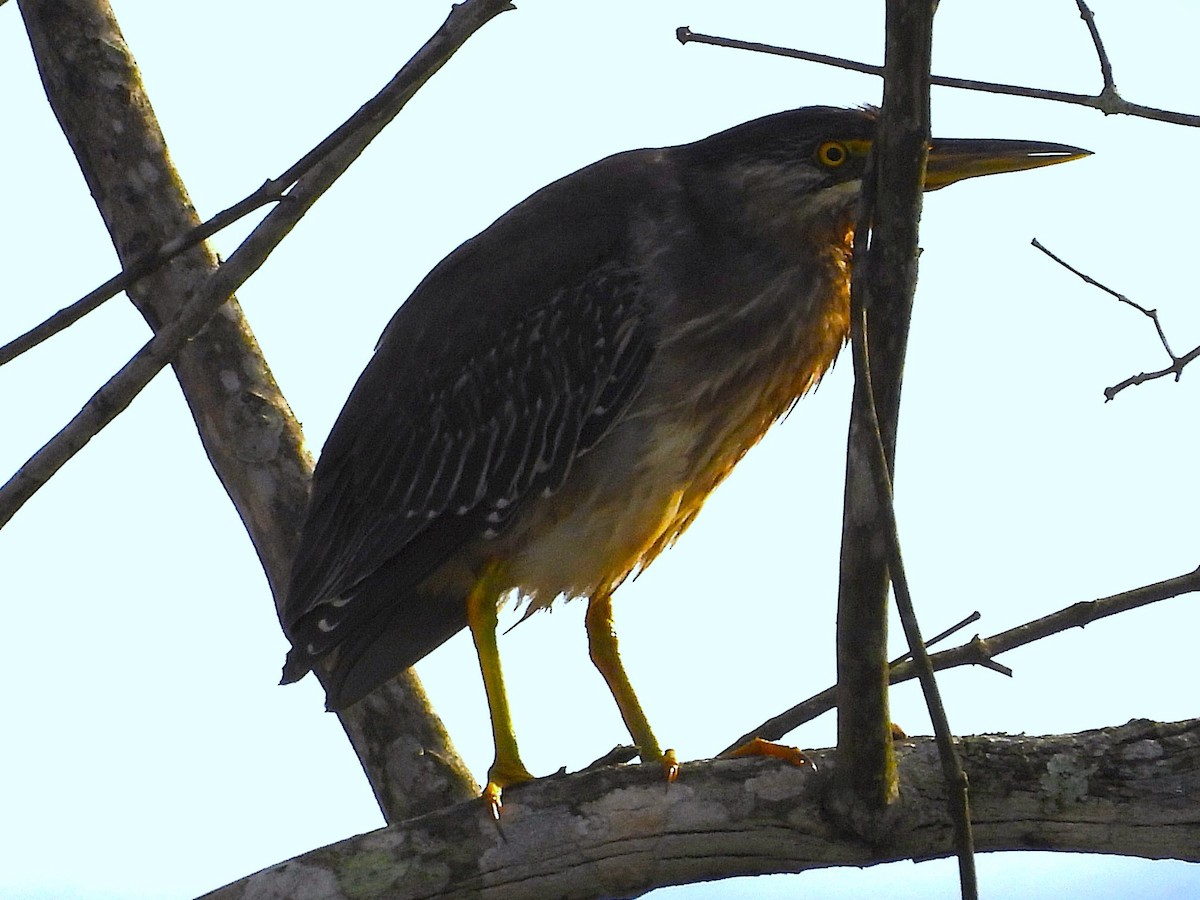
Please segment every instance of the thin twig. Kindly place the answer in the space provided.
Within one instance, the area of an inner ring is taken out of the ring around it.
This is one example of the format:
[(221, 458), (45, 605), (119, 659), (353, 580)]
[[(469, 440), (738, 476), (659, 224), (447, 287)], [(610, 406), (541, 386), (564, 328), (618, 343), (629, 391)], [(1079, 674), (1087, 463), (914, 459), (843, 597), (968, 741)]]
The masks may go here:
[(256, 209), (284, 199), (284, 192), (294, 181), (283, 182), (282, 177), (265, 183), (255, 192), (129, 266), (72, 304), (60, 310), (24, 334), (0, 347), (0, 366), (4, 365), (68, 327), (141, 279), (153, 273), (170, 261)]
[[(1077, 627), (1082, 627), (1104, 618), (1184, 594), (1200, 591), (1200, 568), (1184, 575), (1093, 601), (1078, 602), (1048, 615), (985, 638), (976, 637), (960, 646), (931, 655), (929, 659), (936, 671), (966, 665), (994, 664), (994, 656)], [(830, 687), (766, 721), (737, 739), (722, 753), (740, 746), (757, 737), (769, 740), (780, 740), (791, 731), (833, 709), (836, 703), (834, 687)], [(916, 668), (908, 661), (893, 666), (889, 674), (889, 684), (897, 684), (916, 678)]]
[(1100, 96), (1120, 99), (1115, 85), (1112, 67), (1096, 23), (1094, 14), (1083, 0), (1076, 0), (1081, 17), (1085, 21), (1095, 48), (1101, 71), (1103, 86)]
[(889, 547), (889, 570), (899, 615), (912, 657), (911, 665), (919, 679), (933, 727), (943, 773), (948, 787), (947, 803), (955, 831), (955, 841), (963, 900), (973, 900), (979, 896), (974, 856), (974, 843), (970, 814), (968, 779), (955, 744), (932, 665), (921, 634), (904, 565), (895, 512), (889, 466), (875, 411), (869, 349), (868, 311), (864, 310), (852, 333), (856, 380), (862, 379), (869, 416), (873, 421), (876, 447), (870, 464)]
[[(1105, 114), (1121, 114), (1192, 127), (1200, 127), (1200, 115), (1164, 110), (1133, 103), (1122, 98), (1113, 91), (1104, 90), (1099, 95), (1089, 95), (969, 79), (932, 75), (931, 84), (959, 89), (1044, 100), (1082, 106), (1099, 110)], [(762, 53), (804, 60), (861, 73), (882, 76), (883, 67), (847, 59), (771, 45), (738, 40), (694, 32), (685, 26), (676, 30), (677, 39), (684, 44), (692, 42)]]
[(1196, 359), (1200, 357), (1200, 345), (1176, 360), (1172, 365), (1160, 370), (1140, 373), (1129, 377), (1115, 385), (1104, 389), (1106, 400), (1111, 400), (1124, 389), (1135, 386), (1170, 375), (1174, 375), (1177, 382), (1181, 376), (1183, 368)]
[(1189, 363), (1200, 356), (1200, 345), (1182, 356), (1177, 356), (1171, 348), (1160, 321), (1157, 309), (1149, 309), (1078, 269), (1047, 249), (1038, 239), (1034, 238), (1031, 242), (1033, 246), (1088, 284), (1101, 290), (1123, 303), (1135, 309), (1150, 319), (1153, 323), (1162, 346), (1171, 360), (1171, 364), (1162, 370), (1134, 375), (1117, 384), (1104, 390), (1106, 401), (1111, 400), (1125, 388), (1169, 375), (1174, 375), (1176, 382), (1180, 380), (1183, 369)]
[[(923, 646), (927, 649), (931, 647), (980, 619), (981, 615), (977, 610), (938, 634), (924, 641)], [(889, 662), (889, 667), (894, 667), (908, 660), (911, 656), (911, 651), (907, 651)]]
[(1095, 287), (1107, 293), (1119, 301), (1132, 307), (1151, 319), (1154, 324), (1161, 342), (1168, 354), (1173, 359), (1177, 358), (1170, 347), (1160, 323), (1156, 309), (1147, 309), (1123, 294), (1109, 287), (1070, 264), (1044, 246), (1038, 239), (1034, 238), (1030, 243), (1035, 247), (1060, 265), (1073, 273), (1086, 283)]
[(394, 93), (385, 88), (361, 107), (336, 129), (276, 178), (267, 181), (250, 195), (129, 266), (73, 304), (62, 309), (34, 328), (0, 348), (0, 366), (8, 362), (66, 328), (142, 278), (152, 273), (172, 259), (261, 207), (287, 199), (287, 192), (297, 184), (298, 180), (326, 158), (373, 119), (383, 115), (385, 124), (397, 113), (389, 108), (394, 102)]

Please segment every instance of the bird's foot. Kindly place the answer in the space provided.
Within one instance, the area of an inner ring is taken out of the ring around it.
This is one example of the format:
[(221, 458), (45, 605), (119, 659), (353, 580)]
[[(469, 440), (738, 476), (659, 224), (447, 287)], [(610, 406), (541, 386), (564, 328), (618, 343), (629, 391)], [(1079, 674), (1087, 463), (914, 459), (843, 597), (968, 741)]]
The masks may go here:
[(488, 771), (488, 782), (481, 794), (481, 798), (494, 819), (499, 821), (503, 807), (502, 796), (503, 788), (535, 779), (519, 759), (503, 761), (496, 761)]
[(812, 768), (815, 772), (816, 764), (804, 754), (800, 749), (793, 746), (782, 745), (759, 738), (755, 738), (727, 753), (721, 754), (721, 758), (737, 758), (755, 756), (779, 759), (796, 766)]
[(668, 783), (674, 783), (678, 776), (679, 766), (676, 753), (673, 749), (667, 749), (662, 755), (660, 762)]
[(657, 763), (661, 766), (668, 783), (673, 783), (678, 779), (679, 765), (675, 749), (659, 750), (656, 746), (653, 750), (645, 752), (639, 751), (639, 755), (643, 764)]

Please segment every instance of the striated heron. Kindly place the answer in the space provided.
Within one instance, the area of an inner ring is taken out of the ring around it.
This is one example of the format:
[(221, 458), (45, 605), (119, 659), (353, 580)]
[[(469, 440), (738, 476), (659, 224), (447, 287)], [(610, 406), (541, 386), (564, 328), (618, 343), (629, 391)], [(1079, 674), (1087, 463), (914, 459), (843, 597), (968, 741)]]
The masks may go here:
[[(468, 626), (474, 637), (491, 715), (496, 753), (484, 794), (497, 811), (502, 787), (532, 778), (518, 755), (495, 640), (498, 604), (515, 590), (533, 612), (561, 597), (588, 597), (586, 622), (591, 658), (607, 682), (643, 761), (666, 761), (620, 662), (610, 609), (613, 589), (680, 537), (711, 492), (763, 433), (823, 376), (848, 338), (851, 233), (867, 154), (878, 122), (873, 111), (817, 107), (769, 115), (684, 146), (619, 153), (570, 175), (533, 194), (439, 263), (394, 315), (331, 432), (315, 470), (311, 499), (281, 616), (292, 645), (282, 681), (296, 681), (318, 664), (325, 670), (328, 708), (346, 708)], [(1021, 141), (936, 139), (931, 142), (925, 187), (929, 191), (968, 177), (1033, 168), (1079, 158), (1087, 152), (1065, 145)]]

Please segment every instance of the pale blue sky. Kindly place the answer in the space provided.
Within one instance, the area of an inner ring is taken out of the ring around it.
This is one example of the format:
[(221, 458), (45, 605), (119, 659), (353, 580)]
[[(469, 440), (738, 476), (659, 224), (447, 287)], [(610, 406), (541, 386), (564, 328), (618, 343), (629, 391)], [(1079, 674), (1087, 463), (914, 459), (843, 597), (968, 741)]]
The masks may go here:
[[(1034, 138), (1087, 146), (1098, 155), (1065, 167), (965, 183), (927, 198), (920, 287), (905, 388), (896, 491), (908, 566), (928, 633), (979, 609), (986, 635), (1068, 605), (1181, 574), (1197, 565), (1196, 373), (1134, 389), (1105, 405), (1102, 388), (1165, 363), (1151, 329), (1133, 312), (1085, 286), (1028, 246), (1032, 237), (1160, 313), (1178, 352), (1200, 343), (1200, 307), (1194, 285), (1197, 132), (1050, 104), (935, 89), (934, 132), (942, 136)], [(286, 646), (251, 545), (204, 457), (173, 378), (164, 374), (0, 533), (6, 647), (0, 665), (6, 698), (0, 789), (0, 898), (186, 898), (285, 858), (382, 824), (358, 765), (312, 680), (286, 690), (275, 685)], [(469, 42), (238, 295), (315, 453), (392, 311), (441, 257), (542, 184), (616, 150), (689, 141), (761, 114), (812, 103), (853, 105), (880, 99), (876, 79), (800, 63), (674, 42), (675, 26), (880, 61), (882, 3), (612, 1), (601, 5), (524, 0)], [(830, 683), (849, 359), (724, 484), (680, 544), (616, 596), (616, 618), (627, 664), (659, 737), (687, 759), (710, 755), (756, 723)], [(448, 2), (247, 4), (216, 0), (202, 5), (113, 0), (177, 164), (201, 215), (213, 214), (285, 168), (382, 85), (446, 16)], [(1058, 732), (1120, 724), (1137, 715), (1167, 720), (1195, 717), (1196, 600), (1184, 596), (1008, 655), (1015, 679), (961, 669), (941, 679), (955, 731)], [(114, 273), (114, 253), (40, 90), (14, 2), (0, 8), (0, 111), (7, 126), (0, 154), (0, 339), (18, 334)], [(625, 738), (616, 710), (586, 656), (580, 603), (528, 621), (501, 641), (522, 751), (535, 774), (585, 764)], [(1089, 39), (1071, 0), (1015, 0), (1002, 6), (943, 2), (934, 67), (944, 73), (1088, 92), (1100, 82)], [(0, 471), (6, 477), (145, 341), (147, 327), (120, 299), (0, 373)], [(1133, 101), (1196, 112), (1196, 3), (1094, 1), (1123, 92)], [(985, 897), (1200, 897), (1200, 866), (1037, 854), (982, 859)], [(931, 863), (685, 887), (663, 895), (688, 899), (796, 895), (835, 899), (887, 890), (890, 897), (955, 897), (954, 865)], [(486, 710), (470, 643), (460, 635), (417, 667), (467, 763), (481, 776), (492, 757)], [(918, 692), (911, 685), (895, 692), (893, 715), (912, 734), (929, 730)], [(832, 716), (790, 736), (810, 748), (833, 742)], [(245, 226), (215, 240), (228, 254)]]

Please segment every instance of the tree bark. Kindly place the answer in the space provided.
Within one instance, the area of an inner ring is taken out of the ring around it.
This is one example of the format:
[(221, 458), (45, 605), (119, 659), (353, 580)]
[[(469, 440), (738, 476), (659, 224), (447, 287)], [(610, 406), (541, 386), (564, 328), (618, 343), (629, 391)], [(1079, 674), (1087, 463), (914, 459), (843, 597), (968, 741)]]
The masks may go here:
[[(200, 223), (179, 175), (173, 166), (134, 59), (105, 0), (21, 0), (20, 7), (48, 99), (70, 144), (124, 267)], [(303, 447), (301, 429), (273, 377), (236, 298), (230, 297), (172, 363), (209, 459), (244, 522), (276, 597), (284, 590), (311, 479), (312, 462)], [(386, 817), (390, 822), (461, 800), (477, 790), (411, 670), (340, 717)], [(210, 247), (203, 245), (186, 252), (130, 289), (129, 296), (153, 330), (169, 323), (221, 266)]]
[(892, 525), (872, 473), (877, 443), (881, 442), (889, 476), (893, 476), (904, 358), (917, 278), (917, 246), (929, 128), (929, 80), (934, 4), (928, 0), (888, 0), (883, 95), (880, 123), (872, 148), (855, 235), (851, 317), (857, 332), (867, 311), (874, 407), (872, 412), (864, 373), (856, 362), (854, 396), (848, 433), (836, 636), (838, 677), (837, 696), (841, 789), (831, 799), (839, 813), (869, 840), (897, 795), (898, 787), (892, 753), (888, 699), (887, 629)]
[[(403, 898), (564, 898), (631, 897), (660, 886), (743, 875), (790, 872), (834, 865), (862, 866), (903, 859), (927, 859), (953, 854), (952, 829), (946, 810), (946, 786), (933, 739), (920, 737), (896, 745), (903, 792), (888, 830), (875, 845), (840, 834), (822, 810), (822, 797), (833, 776), (832, 752), (814, 753), (817, 771), (760, 759), (714, 760), (683, 764), (678, 783), (666, 785), (657, 766), (621, 766), (543, 779), (506, 789), (503, 819), (496, 824), (476, 800), (334, 844), (272, 867), (205, 896), (204, 900), (241, 900), (302, 895), (309, 900), (362, 896)], [(1200, 720), (1164, 724), (1137, 719), (1124, 726), (1051, 737), (984, 735), (960, 739), (959, 747), (970, 775), (977, 848), (986, 851), (1031, 849), (1106, 853), (1200, 861), (1200, 818), (1194, 798), (1200, 795)]]

